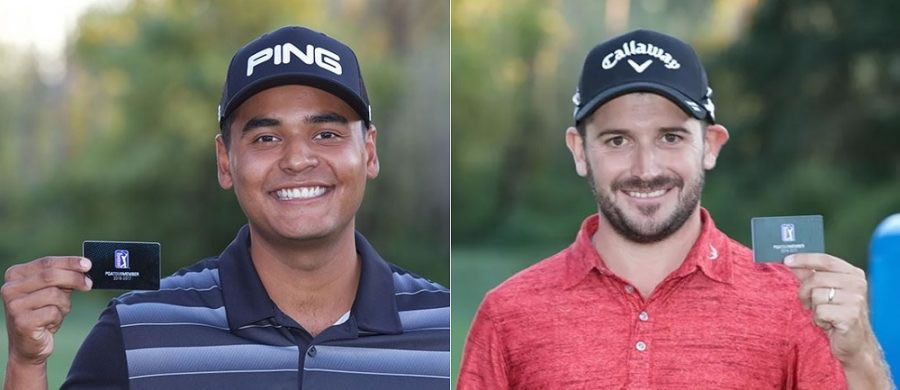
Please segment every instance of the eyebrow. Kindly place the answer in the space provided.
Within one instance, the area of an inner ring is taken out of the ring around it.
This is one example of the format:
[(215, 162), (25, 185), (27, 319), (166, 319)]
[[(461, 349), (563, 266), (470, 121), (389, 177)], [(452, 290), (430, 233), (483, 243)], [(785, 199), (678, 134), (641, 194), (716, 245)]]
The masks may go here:
[(280, 125), (282, 123), (278, 120), (273, 118), (264, 117), (260, 118), (258, 117), (254, 117), (247, 121), (247, 123), (243, 126), (242, 133), (246, 133), (257, 128), (264, 127), (272, 127)]
[(596, 136), (598, 138), (605, 136), (612, 135), (626, 135), (630, 133), (628, 130), (622, 129), (603, 129), (598, 132)]
[(327, 112), (323, 113), (306, 116), (303, 121), (308, 124), (335, 123), (348, 124), (349, 120), (344, 116), (334, 112)]
[(660, 132), (667, 132), (665, 133), (671, 132), (675, 132), (691, 134), (688, 130), (682, 127), (678, 126), (679, 127), (664, 127), (659, 129)]
[[(326, 112), (324, 113), (309, 115), (304, 118), (304, 122), (308, 124), (335, 123), (348, 124), (349, 120), (344, 116), (334, 112)], [(254, 117), (247, 121), (242, 130), (243, 133), (245, 133), (261, 127), (273, 127), (281, 125), (281, 121), (277, 119), (268, 117)]]
[[(599, 131), (597, 135), (598, 139), (600, 137), (612, 135), (626, 135), (632, 132), (625, 129), (604, 129)], [(673, 132), (690, 134), (690, 131), (680, 126), (674, 127), (662, 127), (658, 129), (658, 133), (668, 133)]]

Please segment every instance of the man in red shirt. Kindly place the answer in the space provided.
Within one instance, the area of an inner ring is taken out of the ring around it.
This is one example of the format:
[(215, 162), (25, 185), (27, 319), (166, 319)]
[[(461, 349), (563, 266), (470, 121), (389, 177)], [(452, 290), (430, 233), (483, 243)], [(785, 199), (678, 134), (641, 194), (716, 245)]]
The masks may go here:
[(797, 254), (785, 261), (788, 266), (753, 263), (751, 251), (717, 229), (709, 213), (699, 205), (706, 170), (714, 168), (719, 151), (729, 138), (728, 131), (716, 121), (705, 71), (692, 48), (677, 39), (650, 31), (638, 30), (600, 44), (588, 54), (575, 96), (575, 126), (566, 130), (566, 143), (574, 158), (577, 173), (588, 179), (600, 212), (586, 219), (572, 246), (510, 278), (487, 294), (470, 329), (458, 382), (460, 389), (628, 388), (633, 389), (880, 389), (892, 386), (883, 359), (868, 322), (865, 274), (845, 261), (825, 254)]

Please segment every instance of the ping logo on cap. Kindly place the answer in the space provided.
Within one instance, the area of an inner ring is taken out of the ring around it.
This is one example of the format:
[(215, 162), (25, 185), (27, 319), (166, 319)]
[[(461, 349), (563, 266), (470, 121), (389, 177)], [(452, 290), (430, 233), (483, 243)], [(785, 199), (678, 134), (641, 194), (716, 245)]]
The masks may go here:
[[(616, 66), (618, 62), (630, 56), (641, 54), (649, 55), (658, 59), (664, 63), (665, 68), (673, 70), (680, 68), (680, 63), (669, 53), (660, 47), (647, 43), (632, 41), (623, 43), (621, 48), (609, 53), (603, 58), (602, 65), (603, 69), (608, 70)], [(629, 59), (628, 62), (636, 72), (641, 73), (652, 63), (652, 59), (639, 64)]]
[(247, 61), (247, 70), (246, 74), (248, 77), (252, 75), (255, 67), (270, 60), (273, 60), (274, 65), (289, 64), (293, 55), (304, 63), (310, 65), (314, 64), (323, 69), (338, 75), (342, 75), (342, 69), (339, 56), (333, 52), (321, 47), (315, 47), (311, 44), (307, 44), (304, 52), (291, 43), (284, 43), (270, 48), (266, 48), (259, 51), (250, 56)]

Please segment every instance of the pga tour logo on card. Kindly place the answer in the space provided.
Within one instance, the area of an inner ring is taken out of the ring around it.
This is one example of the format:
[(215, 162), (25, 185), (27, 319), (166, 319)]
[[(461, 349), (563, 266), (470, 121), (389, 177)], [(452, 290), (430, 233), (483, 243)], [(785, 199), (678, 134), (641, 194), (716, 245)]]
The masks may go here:
[(115, 261), (114, 265), (116, 269), (128, 269), (130, 264), (129, 250), (115, 250), (114, 255)]
[(781, 236), (783, 242), (791, 242), (795, 241), (795, 225), (790, 223), (786, 223), (781, 225)]

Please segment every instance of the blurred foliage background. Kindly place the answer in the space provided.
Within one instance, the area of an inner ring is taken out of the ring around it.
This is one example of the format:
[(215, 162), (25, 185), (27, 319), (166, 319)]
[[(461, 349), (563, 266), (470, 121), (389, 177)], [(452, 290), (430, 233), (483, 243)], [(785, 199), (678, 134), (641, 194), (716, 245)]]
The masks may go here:
[[(218, 132), (216, 112), (228, 63), (236, 50), (259, 35), (283, 25), (298, 24), (319, 30), (348, 44), (359, 56), (379, 133), (380, 177), (370, 182), (356, 224), (386, 259), (449, 287), (450, 51), (450, 5), (448, 1), (389, 0), (308, 0), (226, 1), (128, 0), (89, 8), (79, 19), (65, 41), (64, 65), (54, 78), (40, 71), (46, 59), (33, 49), (0, 45), (0, 218), (0, 263), (3, 267), (47, 255), (80, 255), (83, 239), (161, 241), (164, 276), (208, 256), (217, 256), (246, 221), (232, 193), (219, 188), (215, 172), (214, 137)], [(115, 293), (76, 294), (74, 308), (57, 339), (57, 351), (51, 360), (51, 389), (59, 386), (76, 349), (106, 303)], [(44, 14), (55, 10), (44, 2)]]
[(704, 59), (714, 92), (718, 120), (730, 130), (731, 138), (718, 159), (718, 166), (708, 174), (702, 205), (710, 210), (720, 230), (750, 246), (749, 220), (755, 216), (824, 214), (827, 251), (865, 268), (868, 242), (877, 223), (900, 210), (900, 26), (900, 3), (893, 0), (850, 2), (838, 0), (616, 0), (596, 1), (526, 0), (495, 2), (475, 0), (452, 0), (452, 193), (453, 215), (452, 233), (454, 290), (452, 329), (455, 378), (467, 329), (484, 293), (510, 275), (570, 245), (584, 217), (597, 211), (586, 182), (575, 174), (571, 156), (564, 144), (564, 129), (572, 124), (572, 97), (585, 55), (597, 42), (639, 27), (670, 33), (690, 43)]

